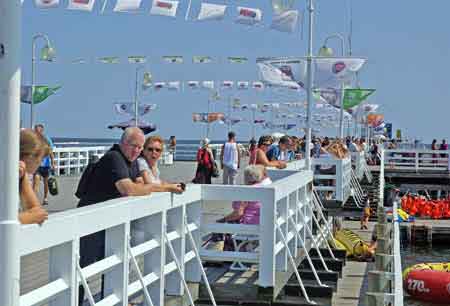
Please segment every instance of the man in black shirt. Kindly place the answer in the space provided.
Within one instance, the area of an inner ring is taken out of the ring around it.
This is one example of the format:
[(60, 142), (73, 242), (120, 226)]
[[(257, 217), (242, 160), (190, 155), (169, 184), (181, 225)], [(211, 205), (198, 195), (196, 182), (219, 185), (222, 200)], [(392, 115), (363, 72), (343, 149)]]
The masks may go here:
[[(143, 133), (138, 127), (132, 127), (125, 130), (121, 138), (120, 144), (116, 144), (97, 162), (89, 175), (86, 190), (81, 197), (78, 207), (82, 207), (98, 203), (117, 198), (128, 196), (139, 196), (151, 194), (151, 185), (145, 185), (139, 176), (139, 172), (136, 160), (142, 151), (145, 138)], [(80, 238), (80, 266), (83, 268), (91, 264), (104, 258), (105, 254), (105, 231), (102, 231)], [(83, 305), (84, 293), (84, 288), (80, 285), (79, 296), (79, 305)], [(103, 298), (103, 276), (102, 283), (101, 297)]]

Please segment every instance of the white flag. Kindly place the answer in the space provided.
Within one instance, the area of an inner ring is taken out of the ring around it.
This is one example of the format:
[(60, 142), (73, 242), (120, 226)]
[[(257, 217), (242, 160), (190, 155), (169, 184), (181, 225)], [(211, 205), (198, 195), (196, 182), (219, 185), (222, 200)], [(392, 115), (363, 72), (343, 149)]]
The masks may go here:
[(59, 6), (59, 0), (35, 0), (35, 5), (39, 8), (54, 8)]
[(200, 85), (200, 82), (198, 81), (188, 81), (188, 87), (191, 89), (198, 89)]
[(115, 12), (134, 12), (139, 10), (141, 4), (141, 0), (117, 0), (116, 5), (113, 10)]
[(163, 0), (153, 0), (152, 8), (151, 9), (150, 13), (153, 15), (159, 15), (164, 16), (175, 17), (177, 12), (179, 1)]
[(202, 83), (202, 87), (206, 89), (214, 89), (214, 81), (203, 81)]
[(263, 63), (257, 63), (261, 77), (262, 81), (272, 86), (287, 87), (295, 89), (299, 89), (300, 85), (295, 82), (288, 76), (279, 69), (269, 64)]
[(231, 81), (225, 80), (227, 81), (223, 81), (222, 84), (222, 89), (231, 89), (233, 87), (234, 83), (235, 82)]
[(157, 90), (163, 89), (166, 85), (166, 83), (164, 82), (155, 82), (154, 85), (154, 89)]
[(237, 88), (240, 90), (244, 90), (248, 89), (249, 85), (249, 82), (245, 81), (238, 81), (237, 84)]
[(298, 21), (299, 15), (299, 11), (297, 10), (287, 10), (278, 13), (274, 13), (272, 20), (271, 28), (278, 31), (291, 33), (295, 31)]
[(69, 0), (69, 2), (68, 9), (77, 10), (92, 11), (95, 1), (96, 0)]
[(226, 9), (226, 5), (213, 4), (209, 3), (202, 3), (201, 6), (199, 14), (197, 18), (199, 20), (220, 20), (224, 17)]
[(180, 81), (171, 81), (167, 83), (167, 88), (170, 90), (172, 90), (176, 91), (180, 90), (181, 86), (181, 85)]
[(252, 83), (252, 88), (256, 90), (264, 90), (264, 84), (262, 82), (256, 81)]
[(243, 7), (237, 7), (238, 16), (237, 17), (235, 21), (242, 24), (253, 25), (260, 22), (262, 18), (262, 14), (261, 10), (253, 8)]

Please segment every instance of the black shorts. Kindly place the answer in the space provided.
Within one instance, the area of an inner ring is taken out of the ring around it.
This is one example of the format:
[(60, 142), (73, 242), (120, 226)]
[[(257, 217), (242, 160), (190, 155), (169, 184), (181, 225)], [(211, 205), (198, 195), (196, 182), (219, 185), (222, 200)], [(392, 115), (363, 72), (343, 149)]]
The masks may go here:
[(43, 177), (44, 178), (48, 178), (50, 173), (50, 167), (39, 167), (36, 173)]

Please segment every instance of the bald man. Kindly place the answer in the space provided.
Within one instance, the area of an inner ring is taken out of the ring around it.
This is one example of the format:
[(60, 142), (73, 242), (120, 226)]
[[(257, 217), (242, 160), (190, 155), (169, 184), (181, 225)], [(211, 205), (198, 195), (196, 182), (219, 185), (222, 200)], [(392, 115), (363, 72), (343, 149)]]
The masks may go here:
[[(86, 189), (79, 202), (78, 207), (82, 207), (121, 197), (147, 195), (151, 193), (151, 184), (145, 185), (139, 175), (137, 160), (143, 148), (145, 137), (141, 129), (134, 127), (125, 129), (119, 144), (115, 144), (93, 167), (92, 171), (87, 179)], [(104, 258), (105, 248), (105, 231), (102, 231), (80, 238), (80, 265), (83, 268), (91, 264)], [(83, 305), (84, 293), (84, 289), (80, 285), (79, 296), (79, 305)], [(101, 295), (103, 298), (103, 279)]]

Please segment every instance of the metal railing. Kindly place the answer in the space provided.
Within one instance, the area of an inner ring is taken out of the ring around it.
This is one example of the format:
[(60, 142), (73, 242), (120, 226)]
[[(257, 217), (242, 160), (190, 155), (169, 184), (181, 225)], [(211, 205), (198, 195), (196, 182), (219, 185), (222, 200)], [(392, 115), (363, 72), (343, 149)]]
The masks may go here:
[(95, 158), (99, 158), (103, 156), (106, 151), (111, 148), (107, 146), (96, 146), (94, 147), (56, 147), (53, 151), (56, 165), (55, 169), (55, 173), (57, 176), (66, 175), (80, 175), (91, 159)]
[(358, 180), (362, 180), (364, 176), (365, 155), (365, 153), (363, 152), (352, 152), (351, 155), (352, 166), (353, 166), (355, 174)]
[(385, 164), (385, 168), (389, 170), (408, 170), (417, 172), (423, 170), (438, 171), (449, 172), (449, 158), (450, 150), (429, 150), (407, 149), (394, 149), (392, 150), (385, 150), (385, 154), (384, 158)]
[[(349, 197), (351, 193), (350, 180), (351, 182), (351, 158), (349, 157), (342, 159), (337, 159), (330, 157), (318, 158), (313, 159), (313, 166), (316, 170), (314, 175), (315, 187), (322, 195), (325, 193), (332, 192), (330, 200), (334, 200), (345, 203)], [(326, 170), (322, 169), (326, 168)]]

